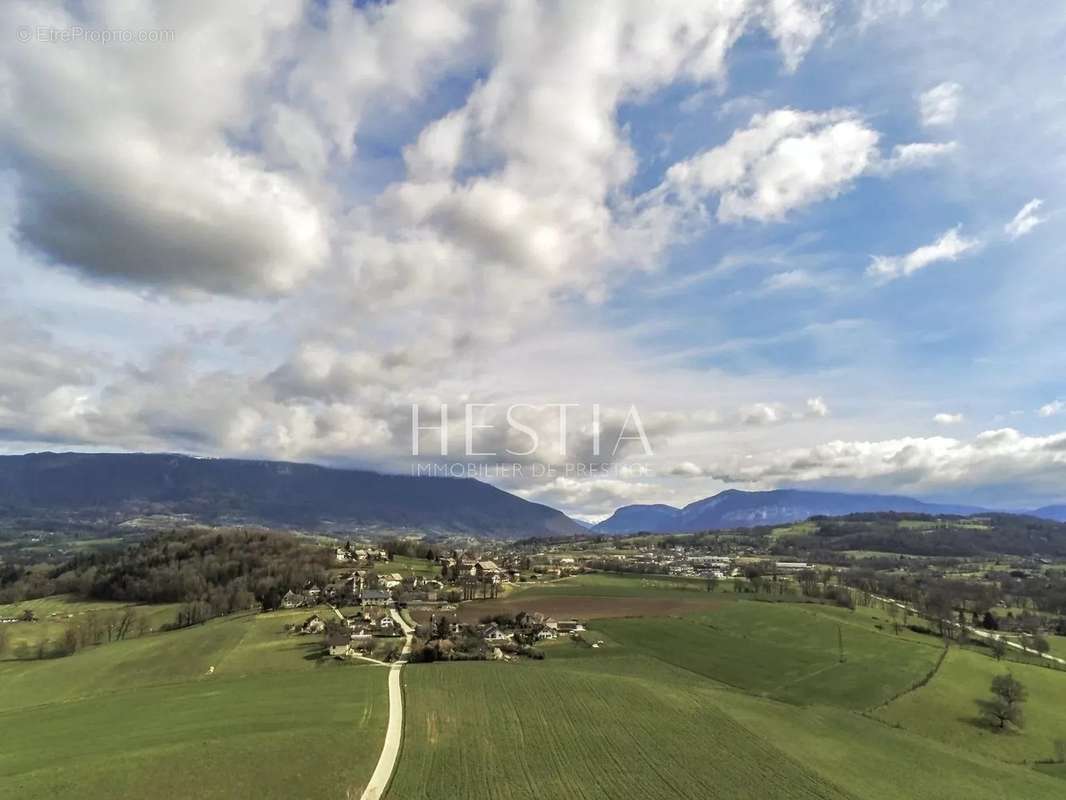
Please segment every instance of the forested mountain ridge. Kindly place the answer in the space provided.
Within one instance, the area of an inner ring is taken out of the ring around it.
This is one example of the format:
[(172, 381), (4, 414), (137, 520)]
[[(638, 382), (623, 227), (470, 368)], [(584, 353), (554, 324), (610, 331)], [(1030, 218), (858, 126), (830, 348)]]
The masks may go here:
[(76, 520), (117, 522), (145, 514), (184, 515), (196, 521), (213, 524), (258, 524), (267, 526), (347, 530), (379, 526), (506, 537), (574, 533), (583, 529), (558, 510), (522, 499), (490, 485), (471, 479), (402, 476), (286, 462), (201, 458), (172, 454), (35, 453), (15, 456), (0, 456), (0, 518), (72, 517)]

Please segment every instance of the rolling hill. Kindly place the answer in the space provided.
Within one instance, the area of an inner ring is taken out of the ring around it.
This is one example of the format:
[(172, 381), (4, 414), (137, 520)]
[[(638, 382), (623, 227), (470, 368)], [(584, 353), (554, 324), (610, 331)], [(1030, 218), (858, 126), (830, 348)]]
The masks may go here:
[(860, 512), (891, 511), (933, 514), (972, 514), (982, 510), (975, 507), (927, 503), (912, 498), (886, 495), (840, 493), (785, 489), (753, 492), (737, 490), (727, 490), (708, 498), (696, 501), (680, 509), (665, 505), (633, 505), (620, 508), (609, 518), (595, 526), (593, 530), (600, 533), (619, 534), (642, 532), (687, 532), (791, 523), (818, 515), (837, 516)]
[(1052, 505), (1039, 508), (1032, 512), (1032, 516), (1055, 521), (1066, 522), (1066, 504), (1060, 505)]
[(0, 518), (65, 520), (115, 523), (146, 514), (185, 515), (200, 522), (348, 530), (368, 527), (419, 528), (435, 531), (511, 537), (578, 533), (584, 529), (559, 511), (517, 497), (487, 484), (471, 479), (402, 476), (285, 462), (198, 458), (171, 454), (38, 453), (0, 457)]

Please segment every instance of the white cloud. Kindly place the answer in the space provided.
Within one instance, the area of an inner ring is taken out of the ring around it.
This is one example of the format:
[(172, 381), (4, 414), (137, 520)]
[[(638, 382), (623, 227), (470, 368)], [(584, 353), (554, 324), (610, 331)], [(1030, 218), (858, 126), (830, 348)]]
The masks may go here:
[(794, 209), (838, 195), (856, 178), (865, 172), (877, 157), (878, 134), (851, 111), (805, 112), (790, 109), (782, 109), (753, 117), (748, 127), (734, 133), (726, 143), (672, 166), (655, 196), (675, 198), (682, 208), (698, 208), (705, 196), (718, 194), (717, 218), (723, 223), (748, 219), (766, 221), (780, 219)]
[(942, 126), (952, 124), (957, 117), (960, 105), (962, 88), (960, 84), (953, 82), (943, 82), (922, 93), (919, 100), (920, 114), (923, 126)]
[(668, 474), (680, 477), (701, 477), (706, 474), (703, 468), (690, 461), (685, 461), (675, 465), (668, 470)]
[(818, 284), (814, 276), (804, 269), (795, 269), (773, 274), (767, 277), (761, 286), (764, 292), (775, 292), (815, 287)]
[(1059, 400), (1055, 400), (1044, 405), (1037, 410), (1040, 417), (1049, 417), (1054, 416), (1066, 411), (1066, 402)]
[(954, 413), (942, 412), (937, 414), (933, 417), (933, 421), (941, 425), (954, 425), (962, 423), (965, 420), (963, 414), (959, 413)]
[(868, 275), (883, 282), (910, 275), (935, 263), (942, 261), (955, 261), (962, 255), (976, 248), (980, 243), (976, 240), (963, 238), (960, 234), (961, 226), (956, 226), (943, 234), (934, 243), (920, 247), (903, 256), (874, 256), (867, 270)]
[(784, 413), (780, 406), (775, 404), (761, 403), (756, 403), (740, 410), (738, 416), (742, 425), (766, 425), (778, 422), (783, 418)]
[(916, 7), (920, 9), (925, 17), (931, 18), (943, 11), (947, 4), (947, 0), (859, 0), (859, 28), (863, 29), (871, 25), (896, 17), (901, 17), (911, 13)]
[(1025, 436), (1014, 428), (984, 431), (970, 441), (941, 437), (913, 437), (874, 441), (833, 441), (813, 447), (755, 453), (744, 459), (733, 458), (710, 469), (717, 479), (731, 482), (776, 485), (811, 483), (829, 486), (863, 486), (867, 490), (917, 492), (956, 491), (983, 486), (1025, 485), (1030, 490), (1066, 492), (1066, 432), (1044, 437)]
[(954, 153), (957, 149), (957, 142), (951, 141), (940, 143), (920, 142), (897, 145), (893, 148), (891, 156), (882, 162), (881, 171), (888, 173), (903, 169), (925, 167), (950, 154)]
[(822, 32), (825, 20), (832, 8), (827, 0), (769, 0), (766, 9), (767, 27), (778, 42), (787, 68), (791, 71), (795, 69), (814, 42)]
[(830, 412), (829, 407), (822, 397), (816, 397), (808, 398), (806, 402), (806, 416), (819, 418), (828, 416)]
[(1033, 199), (1024, 205), (1004, 229), (1007, 235), (1012, 239), (1016, 239), (1029, 233), (1038, 225), (1044, 222), (1045, 218), (1038, 216), (1036, 212), (1044, 205), (1042, 199)]

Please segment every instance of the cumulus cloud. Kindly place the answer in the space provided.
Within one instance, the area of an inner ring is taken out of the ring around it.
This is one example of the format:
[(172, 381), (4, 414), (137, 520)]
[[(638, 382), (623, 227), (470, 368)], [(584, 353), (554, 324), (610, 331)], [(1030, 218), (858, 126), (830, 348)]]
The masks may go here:
[(959, 413), (940, 412), (933, 416), (933, 421), (941, 425), (954, 425), (962, 423), (965, 420), (963, 414)]
[(780, 421), (783, 416), (783, 411), (779, 405), (764, 403), (757, 403), (740, 410), (738, 416), (742, 425), (769, 425)]
[(619, 506), (640, 503), (662, 502), (663, 487), (655, 482), (605, 477), (580, 480), (570, 477), (560, 476), (531, 488), (516, 489), (516, 493), (526, 499), (548, 504), (559, 508), (582, 509), (581, 518), (600, 519), (614, 512)]
[(960, 107), (962, 88), (960, 84), (951, 81), (941, 83), (922, 93), (919, 99), (919, 107), (922, 124), (928, 127), (949, 125), (955, 121)]
[(274, 292), (292, 288), (323, 262), (328, 252), (325, 215), (308, 192), (289, 176), (271, 169), (260, 154), (233, 146), (231, 135), (241, 128), (239, 117), (249, 110), (251, 86), (272, 52), (275, 37), (299, 23), (299, 8), (290, 3), (261, 3), (259, 8), (146, 5), (132, 18), (117, 19), (107, 7), (79, 16), (45, 4), (17, 4), (6, 9), (10, 23), (66, 29), (77, 25), (100, 28), (137, 23), (145, 28), (181, 30), (173, 42), (159, 45), (104, 46), (86, 41), (57, 47), (21, 46), (3, 48), (0, 63), (6, 78), (0, 113), (0, 139), (19, 178), (17, 239), (47, 260), (111, 280), (222, 292)]
[(1037, 410), (1040, 417), (1048, 417), (1055, 416), (1066, 411), (1066, 402), (1059, 400), (1055, 400), (1044, 405)]
[(765, 114), (755, 115), (747, 128), (734, 133), (726, 143), (672, 166), (658, 193), (675, 199), (684, 208), (698, 207), (707, 195), (718, 195), (717, 217), (722, 223), (751, 219), (763, 221), (780, 219), (793, 209), (838, 195), (856, 178), (869, 168), (876, 158), (878, 135), (851, 111), (805, 112), (790, 109), (783, 109)]
[(959, 491), (983, 485), (1024, 485), (1049, 491), (1066, 491), (1066, 432), (1044, 437), (1027, 436), (1014, 429), (1006, 428), (982, 432), (969, 441), (943, 437), (914, 437), (869, 441), (833, 441), (813, 447), (756, 453), (745, 459), (734, 458), (711, 469), (717, 479), (733, 482), (773, 485), (817, 484), (847, 487), (859, 485), (886, 491)]
[(980, 244), (977, 240), (964, 238), (960, 234), (961, 226), (956, 226), (943, 234), (932, 244), (922, 246), (903, 256), (874, 256), (867, 270), (867, 274), (881, 282), (886, 282), (902, 277), (906, 277), (931, 265), (943, 261), (954, 261), (964, 254), (977, 248)]
[(1004, 228), (1006, 234), (1012, 239), (1016, 239), (1029, 233), (1038, 225), (1044, 222), (1046, 218), (1038, 216), (1036, 212), (1044, 205), (1042, 199), (1033, 199), (1024, 205), (1009, 223)]
[(701, 477), (706, 474), (703, 468), (690, 461), (687, 461), (676, 464), (668, 469), (668, 474), (674, 476), (690, 478), (693, 477)]
[(805, 415), (809, 417), (825, 417), (829, 415), (830, 408), (821, 396), (817, 397), (807, 398), (806, 405)]

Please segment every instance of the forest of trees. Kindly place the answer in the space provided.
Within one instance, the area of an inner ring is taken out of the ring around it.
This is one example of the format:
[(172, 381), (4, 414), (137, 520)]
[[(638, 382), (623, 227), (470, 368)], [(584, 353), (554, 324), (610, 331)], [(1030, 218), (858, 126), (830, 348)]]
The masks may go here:
[(848, 515), (843, 517), (812, 517), (810, 521), (817, 526), (812, 534), (783, 537), (775, 544), (774, 552), (782, 555), (818, 551), (862, 550), (935, 557), (1001, 554), (1023, 556), (1041, 555), (1051, 557), (1066, 557), (1066, 524), (1025, 516), (1002, 514), (983, 515), (978, 522), (972, 518), (935, 516), (881, 512)]
[(301, 588), (309, 582), (325, 584), (333, 556), (332, 549), (290, 534), (248, 529), (194, 529), (163, 532), (120, 551), (86, 552), (57, 565), (42, 565), (18, 575), (5, 575), (6, 582), (0, 586), (0, 602), (5, 603), (57, 594), (71, 594), (86, 599), (157, 603), (184, 603), (190, 606), (179, 624), (192, 624), (205, 618), (248, 608), (257, 603), (271, 609), (289, 588)]

